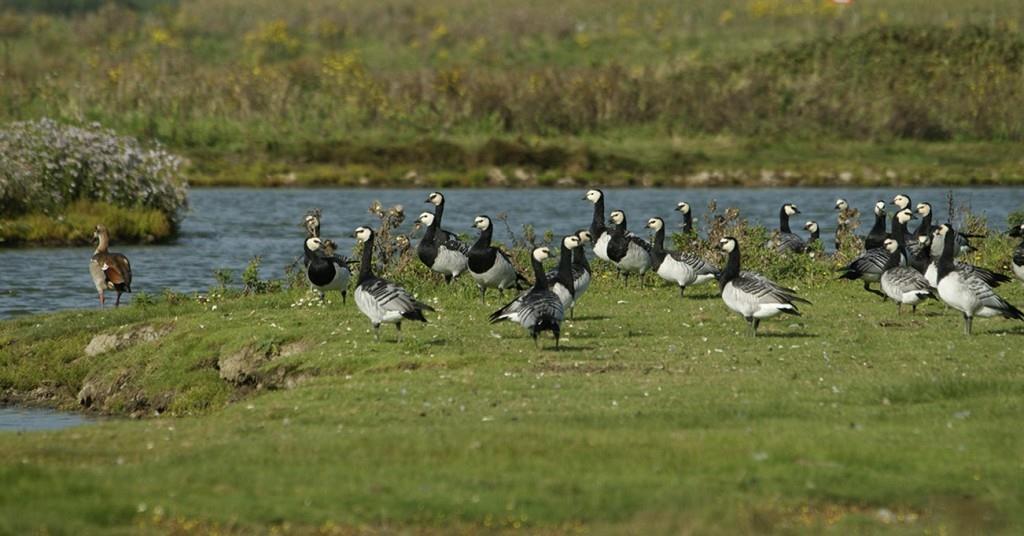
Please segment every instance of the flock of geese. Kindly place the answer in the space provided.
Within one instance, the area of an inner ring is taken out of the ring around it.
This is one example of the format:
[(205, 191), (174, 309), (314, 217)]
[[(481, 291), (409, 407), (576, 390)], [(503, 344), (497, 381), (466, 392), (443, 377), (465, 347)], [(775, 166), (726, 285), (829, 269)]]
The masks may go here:
[[(716, 246), (726, 259), (722, 267), (691, 252), (665, 249), (665, 221), (657, 216), (647, 220), (646, 228), (654, 232), (652, 243), (629, 231), (625, 212), (614, 209), (605, 221), (605, 193), (593, 188), (582, 198), (594, 205), (591, 226), (561, 238), (557, 267), (546, 271), (544, 262), (553, 257), (550, 247), (535, 247), (530, 254), (533, 284), (519, 272), (507, 252), (492, 244), (493, 222), (486, 214), (475, 217), (473, 224), (480, 237), (470, 246), (442, 226), (446, 198), (439, 192), (432, 192), (425, 201), (435, 206), (433, 212), (423, 212), (415, 222), (426, 229), (416, 249), (417, 257), (429, 269), (442, 275), (448, 284), (467, 271), (485, 300), (487, 289), (517, 289), (519, 296), (490, 315), (491, 323), (508, 321), (520, 324), (536, 342), (540, 332), (551, 331), (557, 350), (562, 322), (589, 287), (592, 273), (584, 246), (589, 243), (596, 257), (613, 265), (624, 278), (650, 271), (678, 286), (682, 297), (687, 287), (716, 281), (724, 304), (747, 321), (751, 335), (755, 337), (760, 320), (782, 314), (801, 315), (797, 305), (811, 303), (759, 273), (742, 269), (740, 243), (734, 236), (721, 237)], [(840, 279), (861, 280), (865, 290), (896, 302), (901, 312), (903, 304), (915, 308), (924, 299), (937, 298), (963, 314), (965, 334), (971, 334), (973, 317), (1001, 316), (1024, 321), (1024, 314), (992, 290), (1011, 278), (954, 258), (971, 248), (970, 239), (981, 237), (957, 232), (950, 224), (932, 225), (932, 205), (919, 202), (912, 211), (910, 197), (900, 194), (892, 200), (897, 210), (887, 231), (886, 203), (880, 200), (874, 207), (874, 224), (864, 240), (864, 251), (841, 270)], [(427, 322), (423, 312), (435, 310), (396, 283), (374, 275), (372, 260), (376, 233), (371, 226), (360, 226), (351, 234), (362, 247), (353, 297), (358, 308), (370, 321), (377, 340), (381, 324), (394, 323), (400, 337), (403, 320)], [(320, 237), (320, 211), (307, 213), (305, 224), (304, 261), (309, 284), (323, 296), (328, 291), (339, 291), (345, 303), (354, 262), (336, 253), (336, 244)], [(122, 292), (130, 292), (131, 270), (127, 257), (108, 251), (109, 237), (105, 227), (97, 226), (95, 236), (99, 243), (89, 266), (102, 304), (105, 290), (117, 291), (118, 304)], [(806, 239), (790, 230), (790, 218), (801, 212), (789, 202), (780, 208), (778, 230), (764, 246), (785, 254), (801, 254), (820, 238), (818, 223), (809, 220), (803, 227), (810, 234)], [(834, 206), (839, 213), (837, 237), (850, 227), (848, 202), (840, 198)], [(1024, 282), (1024, 239), (1015, 249), (1011, 264), (1015, 276)], [(674, 208), (682, 214), (682, 232), (695, 233), (691, 208), (683, 201)], [(1024, 224), (1011, 229), (1009, 235), (1024, 238)], [(909, 221), (921, 219), (915, 231), (907, 230)], [(871, 288), (872, 283), (880, 283), (881, 291)]]

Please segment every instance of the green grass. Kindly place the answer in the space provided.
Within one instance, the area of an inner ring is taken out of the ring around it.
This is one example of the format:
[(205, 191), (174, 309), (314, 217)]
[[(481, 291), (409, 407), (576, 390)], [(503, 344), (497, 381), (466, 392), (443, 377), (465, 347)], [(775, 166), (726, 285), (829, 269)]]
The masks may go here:
[[(1024, 524), (1022, 478), (1024, 367), (1018, 352), (1024, 325), (1004, 320), (979, 320), (972, 338), (961, 335), (961, 318), (932, 301), (914, 315), (897, 316), (895, 306), (828, 277), (780, 278), (813, 302), (802, 316), (766, 320), (757, 339), (745, 337), (745, 323), (725, 308), (711, 286), (693, 288), (684, 301), (669, 287), (625, 288), (607, 272), (597, 279), (564, 330), (563, 349), (555, 353), (548, 338), (538, 350), (517, 325), (486, 325), (486, 315), (502, 302), (493, 295), (481, 306), (468, 280), (451, 287), (425, 282), (410, 286), (438, 309), (427, 324), (406, 324), (402, 343), (388, 325), (379, 344), (354, 305), (293, 306), (305, 297), (301, 290), (246, 297), (211, 295), (199, 300), (180, 297), (118, 309), (72, 311), (0, 322), (0, 390), (42, 394), (59, 406), (71, 406), (82, 383), (91, 382), (107, 394), (93, 409), (147, 417), (138, 421), (120, 418), (57, 432), (0, 435), (0, 532), (25, 533), (268, 531), (347, 533), (365, 530), (472, 533), (524, 527), (541, 533), (728, 533), (1017, 533)], [(94, 334), (124, 332), (141, 325), (172, 328), (162, 339), (89, 359), (82, 350)], [(218, 378), (217, 359), (245, 348), (268, 357), (251, 384), (236, 387)], [(1024, 288), (1017, 281), (999, 290), (1011, 303), (1024, 304)]]
[(165, 212), (155, 209), (118, 207), (110, 204), (80, 200), (65, 207), (60, 214), (54, 215), (35, 213), (0, 219), (0, 246), (30, 246), (81, 245), (93, 243), (93, 232), (97, 224), (105, 224), (114, 239), (121, 242), (150, 243), (166, 241), (174, 237), (178, 227)]

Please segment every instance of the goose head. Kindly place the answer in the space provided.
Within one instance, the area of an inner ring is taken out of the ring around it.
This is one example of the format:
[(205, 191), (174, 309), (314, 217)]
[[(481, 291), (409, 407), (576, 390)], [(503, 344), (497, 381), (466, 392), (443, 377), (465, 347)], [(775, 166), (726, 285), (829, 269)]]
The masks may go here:
[(875, 215), (879, 217), (884, 217), (886, 214), (885, 205), (886, 207), (885, 201), (880, 200), (875, 203), (874, 211)]
[(655, 231), (661, 230), (664, 226), (664, 221), (659, 217), (651, 217), (647, 222), (646, 227)]
[(550, 256), (550, 249), (547, 247), (537, 247), (532, 252), (532, 256), (536, 261), (541, 262), (549, 258)]
[(583, 229), (577, 231), (575, 235), (579, 237), (581, 244), (588, 243), (592, 241), (592, 234), (587, 230)]
[(894, 197), (892, 203), (901, 210), (909, 207), (911, 203), (911, 199), (905, 194), (899, 194)]
[(931, 240), (931, 236), (926, 233), (920, 235), (917, 237), (918, 243), (925, 247), (929, 247)]
[(624, 212), (621, 210), (615, 210), (611, 212), (609, 218), (610, 222), (616, 225), (621, 225), (626, 220)]
[(581, 244), (579, 237), (574, 234), (572, 235), (564, 236), (562, 243), (567, 249), (571, 250), (576, 248), (580, 246)]
[(718, 241), (717, 249), (723, 252), (729, 253), (737, 249), (738, 244), (737, 240), (733, 237), (724, 237)]
[(912, 220), (916, 218), (911, 210), (906, 207), (898, 212), (896, 216), (897, 220), (901, 224), (905, 224)]
[(352, 237), (356, 239), (360, 243), (364, 243), (373, 238), (374, 232), (371, 228), (365, 226), (361, 226), (356, 228), (352, 234)]
[(304, 217), (303, 224), (310, 236), (317, 236), (319, 233), (321, 210), (317, 208), (308, 211)]
[(890, 238), (884, 239), (883, 246), (884, 248), (891, 253), (896, 252), (899, 247), (899, 245), (896, 240)]
[(811, 233), (815, 233), (819, 231), (819, 226), (816, 221), (807, 221), (804, 226), (804, 229)]
[(323, 241), (318, 237), (309, 237), (305, 242), (306, 248), (313, 252), (318, 251), (323, 245)]
[(595, 204), (603, 198), (603, 192), (598, 189), (592, 189), (587, 191), (583, 199)]
[(428, 227), (434, 222), (435, 217), (433, 213), (427, 212), (422, 212), (419, 216), (414, 224), (414, 229), (418, 229), (423, 226)]
[(428, 196), (425, 202), (434, 204), (436, 206), (441, 206), (444, 202), (444, 196), (439, 192), (431, 192)]
[(951, 228), (948, 224), (942, 224), (937, 227), (933, 233), (933, 236), (937, 238), (942, 239), (948, 234)]
[(484, 215), (480, 215), (475, 218), (474, 222), (473, 227), (482, 231), (487, 229), (491, 227), (491, 221), (489, 217)]
[(691, 209), (689, 204), (686, 202), (679, 202), (676, 206), (675, 210), (685, 215), (689, 213)]
[(834, 207), (837, 210), (841, 210), (839, 211), (845, 210), (849, 208), (848, 202), (844, 199), (840, 198), (836, 200)]
[(787, 203), (782, 206), (782, 211), (788, 216), (792, 216), (796, 214), (800, 214), (800, 212), (796, 206), (792, 204)]
[(103, 237), (108, 237), (109, 233), (107, 227), (101, 224), (95, 225), (93, 236), (94, 239), (99, 240)]
[(916, 209), (918, 214), (923, 217), (928, 216), (932, 211), (932, 207), (930, 203), (925, 202), (917, 203)]

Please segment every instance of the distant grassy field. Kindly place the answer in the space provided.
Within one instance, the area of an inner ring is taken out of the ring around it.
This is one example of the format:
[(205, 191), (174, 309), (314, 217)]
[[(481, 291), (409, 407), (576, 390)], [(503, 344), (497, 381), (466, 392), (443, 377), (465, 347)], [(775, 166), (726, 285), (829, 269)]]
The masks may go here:
[[(484, 306), (467, 280), (448, 287), (407, 275), (401, 280), (439, 310), (427, 324), (406, 324), (402, 343), (389, 325), (378, 344), (353, 304), (311, 305), (301, 289), (244, 297), (215, 289), (201, 298), (170, 295), (119, 309), (71, 311), (0, 322), (0, 386), (9, 398), (74, 407), (80, 397), (102, 412), (136, 416), (58, 432), (0, 435), (0, 532), (88, 533), (101, 531), (351, 533), (366, 531), (469, 533), (522, 529), (543, 533), (987, 533), (1018, 533), (1024, 524), (1022, 505), (1024, 370), (1019, 351), (1024, 325), (1004, 320), (978, 321), (974, 337), (961, 336), (961, 318), (932, 301), (911, 316), (849, 284), (835, 282), (828, 261), (776, 261), (776, 270), (805, 275), (779, 279), (812, 301), (803, 314), (763, 322), (761, 338), (748, 338), (743, 320), (727, 311), (711, 286), (692, 288), (686, 300), (662, 284), (626, 288), (607, 271), (597, 278), (564, 331), (563, 349), (555, 353), (548, 338), (538, 350), (518, 326), (486, 324), (486, 315), (503, 303), (493, 293)], [(95, 334), (137, 335), (145, 325), (159, 338), (88, 357), (83, 351)], [(998, 267), (1010, 244), (995, 239), (979, 261)], [(1024, 304), (1024, 286), (1017, 281), (999, 290), (1011, 303)]]
[(547, 2), (524, 0), (480, 3), (466, 0), (369, 2), (322, 0), (297, 4), (264, 0), (135, 0), (110, 3), (56, 0), (48, 2), (13, 2), (0, 15), (0, 63), (5, 89), (0, 98), (0, 121), (54, 116), (69, 121), (98, 121), (127, 134), (160, 141), (192, 157), (195, 184), (444, 184), (485, 185), (517, 174), (510, 184), (558, 184), (559, 179), (657, 184), (699, 182), (722, 184), (766, 182), (812, 184), (846, 182), (870, 184), (889, 173), (903, 183), (1005, 183), (1022, 181), (1024, 169), (1015, 154), (1024, 133), (1022, 5), (1015, 1), (859, 0), (845, 7), (826, 0), (587, 1)]

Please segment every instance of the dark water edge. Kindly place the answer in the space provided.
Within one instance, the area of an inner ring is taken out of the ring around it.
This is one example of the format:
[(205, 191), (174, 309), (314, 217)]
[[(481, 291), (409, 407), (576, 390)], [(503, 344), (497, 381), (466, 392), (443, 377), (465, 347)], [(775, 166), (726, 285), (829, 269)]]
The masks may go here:
[[(301, 257), (304, 232), (300, 225), (304, 213), (313, 206), (323, 209), (322, 235), (339, 243), (342, 252), (350, 251), (354, 243), (349, 235), (355, 227), (376, 222), (367, 209), (375, 199), (387, 206), (402, 204), (407, 216), (401, 230), (407, 234), (419, 213), (433, 208), (423, 201), (432, 189), (328, 188), (276, 189), (256, 188), (204, 188), (191, 191), (191, 207), (182, 222), (179, 239), (165, 245), (112, 245), (112, 250), (126, 254), (131, 259), (135, 278), (132, 289), (158, 295), (165, 288), (181, 292), (204, 292), (214, 285), (213, 270), (232, 269), (237, 283), (242, 269), (253, 256), (262, 256), (262, 277), (282, 278), (285, 268)], [(698, 228), (702, 227), (708, 201), (715, 200), (720, 210), (737, 206), (750, 222), (776, 228), (780, 204), (790, 202), (797, 204), (802, 213), (792, 221), (799, 234), (805, 220), (818, 220), (826, 246), (830, 244), (835, 225), (834, 201), (841, 196), (866, 214), (878, 199), (889, 202), (896, 193), (909, 194), (914, 202), (931, 201), (936, 211), (936, 221), (946, 221), (946, 193), (952, 191), (958, 206), (969, 207), (973, 212), (986, 216), (994, 229), (1005, 229), (1008, 213), (1024, 208), (1024, 187), (906, 188), (846, 188), (788, 187), (772, 188), (606, 188), (606, 211), (625, 209), (631, 229), (643, 235), (646, 218), (661, 215), (672, 229), (681, 221), (674, 208), (678, 201), (687, 201), (693, 207)], [(98, 307), (97, 297), (88, 272), (91, 246), (11, 249), (0, 249), (0, 318), (67, 309)], [(590, 225), (593, 205), (581, 199), (586, 189), (537, 189), (444, 189), (447, 200), (444, 227), (474, 237), (476, 233), (471, 227), (474, 216), (507, 214), (510, 229), (521, 234), (523, 224), (531, 224), (539, 233), (549, 229), (561, 235)], [(494, 239), (508, 242), (506, 226), (498, 222)], [(862, 226), (871, 224), (865, 217)]]

